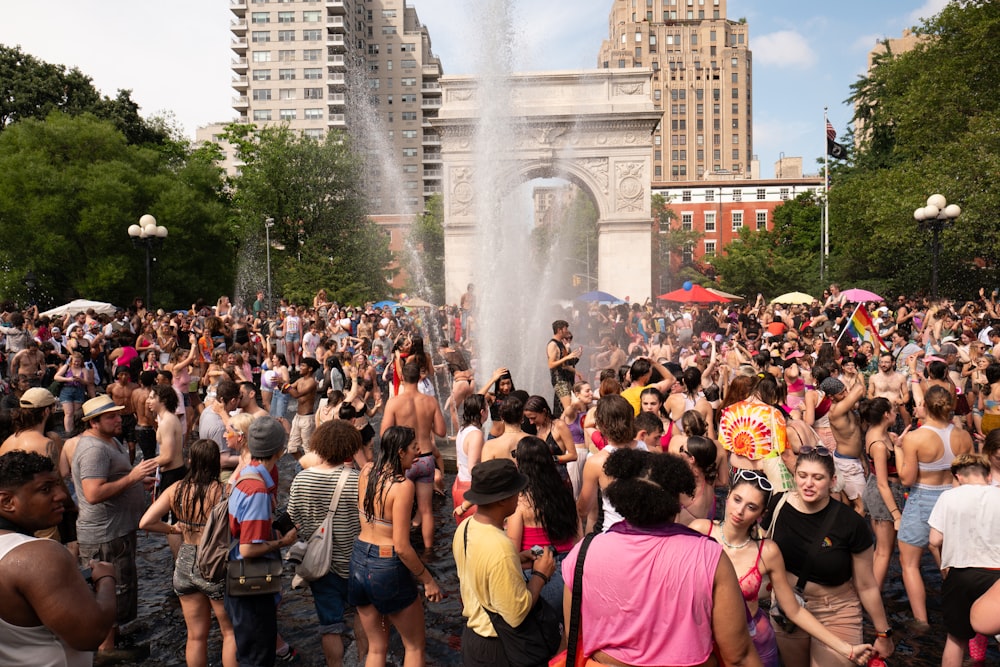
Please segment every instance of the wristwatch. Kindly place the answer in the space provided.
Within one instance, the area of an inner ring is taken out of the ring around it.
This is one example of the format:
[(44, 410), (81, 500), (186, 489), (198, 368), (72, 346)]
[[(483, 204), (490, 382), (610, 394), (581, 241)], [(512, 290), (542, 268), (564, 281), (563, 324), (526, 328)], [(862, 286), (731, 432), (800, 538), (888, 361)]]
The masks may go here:
[(884, 631), (876, 631), (876, 637), (880, 638), (891, 639), (893, 632), (893, 628), (890, 624)]

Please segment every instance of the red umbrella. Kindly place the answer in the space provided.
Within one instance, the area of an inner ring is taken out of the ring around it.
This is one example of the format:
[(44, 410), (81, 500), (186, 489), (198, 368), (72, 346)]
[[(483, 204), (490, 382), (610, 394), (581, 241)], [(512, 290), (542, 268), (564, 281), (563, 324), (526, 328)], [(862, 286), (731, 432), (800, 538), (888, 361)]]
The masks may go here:
[(706, 303), (729, 302), (732, 300), (714, 293), (696, 284), (692, 284), (690, 289), (678, 289), (661, 295), (656, 298), (661, 300), (686, 303)]

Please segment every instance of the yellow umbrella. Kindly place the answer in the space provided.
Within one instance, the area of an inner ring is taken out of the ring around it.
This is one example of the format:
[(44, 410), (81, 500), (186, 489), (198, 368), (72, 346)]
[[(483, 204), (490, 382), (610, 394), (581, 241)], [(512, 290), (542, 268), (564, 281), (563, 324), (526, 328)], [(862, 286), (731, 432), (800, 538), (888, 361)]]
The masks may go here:
[(789, 304), (795, 304), (808, 305), (812, 303), (815, 299), (811, 296), (802, 292), (794, 291), (778, 296), (771, 300), (772, 303)]

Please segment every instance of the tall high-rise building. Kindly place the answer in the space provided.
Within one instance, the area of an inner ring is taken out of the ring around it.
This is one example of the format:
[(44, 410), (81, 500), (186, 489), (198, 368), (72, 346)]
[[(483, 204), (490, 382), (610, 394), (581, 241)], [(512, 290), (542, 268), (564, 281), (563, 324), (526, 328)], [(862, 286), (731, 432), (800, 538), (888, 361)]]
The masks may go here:
[[(332, 129), (349, 130), (359, 105), (374, 109), (386, 141), (379, 143), (393, 152), (405, 193), (404, 205), (415, 212), (421, 210), (423, 197), (441, 191), (440, 142), (427, 119), (436, 115), (441, 101), (439, 59), (432, 54), (429, 32), (419, 21), (415, 10), (403, 0), (229, 0), (234, 18), (231, 25), (235, 91), (234, 107), (239, 114), (238, 120), (262, 125), (283, 124), (318, 139)], [(402, 213), (384, 208), (396, 205), (376, 195), (373, 202), (376, 213)]]
[(598, 68), (648, 67), (653, 70), (653, 101), (663, 112), (663, 118), (654, 135), (653, 184), (694, 181), (721, 176), (753, 179), (752, 90), (752, 59), (749, 47), (749, 29), (744, 19), (727, 19), (726, 0), (614, 0), (609, 19), (609, 38), (602, 43), (598, 59)]

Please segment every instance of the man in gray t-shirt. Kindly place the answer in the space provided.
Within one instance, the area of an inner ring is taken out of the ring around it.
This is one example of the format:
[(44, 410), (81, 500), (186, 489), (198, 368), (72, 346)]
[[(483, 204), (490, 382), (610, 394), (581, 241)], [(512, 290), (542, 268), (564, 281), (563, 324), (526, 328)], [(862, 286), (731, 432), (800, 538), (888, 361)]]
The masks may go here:
[(89, 426), (81, 437), (74, 454), (72, 468), (79, 506), (77, 527), (80, 562), (86, 564), (92, 559), (114, 563), (117, 586), (117, 623), (98, 649), (114, 650), (118, 625), (134, 620), (137, 614), (138, 580), (136, 569), (136, 536), (139, 520), (145, 509), (144, 483), (151, 483), (157, 464), (155, 459), (144, 460), (132, 468), (127, 449), (117, 438), (121, 435), (121, 412), (124, 408), (115, 404), (111, 396), (101, 395), (83, 404), (83, 419)]
[(239, 452), (230, 448), (225, 439), (229, 413), (237, 409), (240, 397), (239, 386), (230, 380), (221, 380), (216, 387), (216, 400), (207, 406), (199, 418), (199, 438), (214, 440), (219, 448), (221, 456), (220, 461), (224, 479), (228, 478), (227, 472), (231, 473), (239, 465)]

